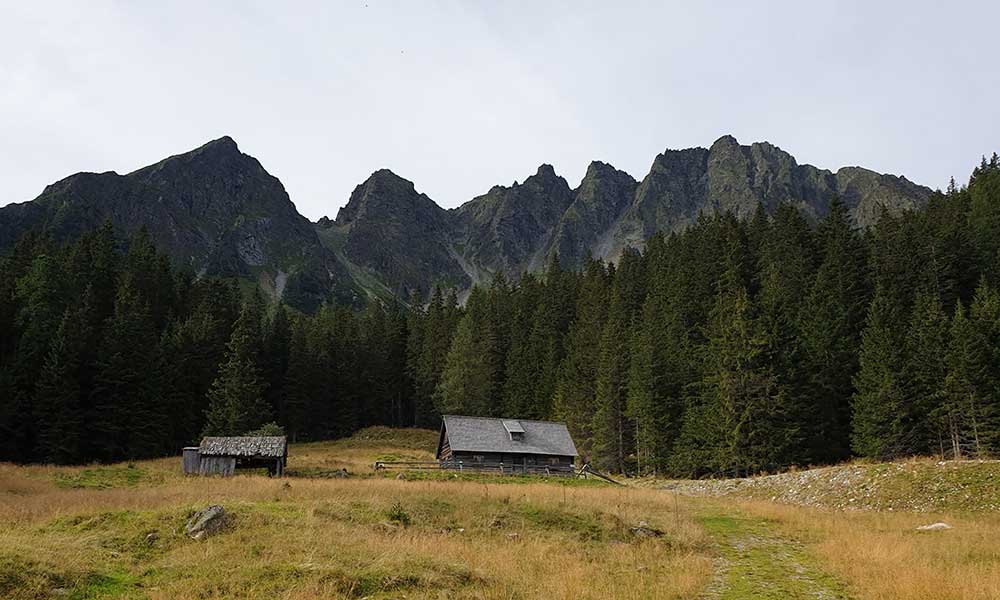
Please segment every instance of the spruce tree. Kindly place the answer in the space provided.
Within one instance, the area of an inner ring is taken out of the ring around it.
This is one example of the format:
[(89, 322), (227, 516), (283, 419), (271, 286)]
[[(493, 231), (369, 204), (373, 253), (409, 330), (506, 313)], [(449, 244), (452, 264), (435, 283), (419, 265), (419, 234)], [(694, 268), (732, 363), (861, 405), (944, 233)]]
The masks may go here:
[(557, 418), (565, 421), (583, 457), (589, 456), (591, 448), (591, 428), (597, 392), (596, 385), (601, 339), (606, 318), (608, 290), (605, 267), (601, 262), (588, 258), (580, 284), (574, 320), (567, 333), (564, 358), (560, 367), (559, 380), (554, 401), (554, 410)]
[(930, 417), (941, 402), (942, 386), (948, 372), (945, 350), (948, 346), (948, 323), (939, 298), (936, 292), (922, 291), (917, 293), (905, 342), (905, 360), (904, 367), (905, 387), (904, 400), (897, 415), (898, 425), (898, 452), (905, 454), (926, 454), (940, 449), (942, 440), (941, 431)]
[(224, 436), (241, 435), (271, 420), (271, 414), (264, 395), (266, 388), (259, 363), (260, 331), (259, 316), (252, 306), (245, 305), (236, 322), (228, 344), (224, 362), (207, 395), (206, 421), (203, 436)]
[(798, 322), (802, 346), (802, 368), (807, 377), (803, 389), (808, 391), (812, 413), (805, 439), (808, 455), (813, 461), (822, 462), (841, 460), (849, 456), (852, 379), (858, 368), (859, 336), (868, 294), (865, 270), (865, 252), (860, 238), (853, 228), (845, 206), (838, 199), (831, 203), (829, 215), (820, 223), (817, 234), (823, 257), (804, 304)]
[(462, 312), (457, 306), (457, 300), (453, 290), (446, 295), (440, 287), (436, 287), (427, 309), (422, 332), (422, 345), (414, 372), (415, 399), (414, 404), (414, 423), (418, 426), (436, 426), (439, 421), (440, 413), (437, 407), (435, 396)]
[(34, 407), (38, 424), (37, 457), (46, 462), (66, 464), (78, 461), (82, 455), (81, 449), (84, 421), (81, 380), (84, 354), (91, 337), (90, 327), (91, 297), (88, 292), (79, 307), (67, 310), (51, 344), (35, 393)]
[(757, 319), (755, 308), (740, 275), (740, 260), (738, 248), (731, 247), (727, 259), (728, 266), (719, 284), (719, 289), (706, 331), (707, 343), (703, 349), (704, 374), (698, 386), (699, 392), (698, 402), (685, 418), (685, 430), (680, 443), (688, 445), (675, 460), (692, 471), (706, 468), (717, 473), (738, 476), (780, 466), (791, 433), (784, 409), (785, 405), (784, 394), (767, 359), (770, 354), (766, 337)]
[(930, 415), (938, 424), (942, 433), (940, 452), (943, 456), (955, 459), (984, 456), (987, 449), (980, 431), (989, 421), (988, 407), (985, 401), (989, 393), (984, 393), (983, 385), (988, 368), (983, 355), (982, 338), (967, 315), (964, 307), (960, 301), (950, 324), (948, 349), (945, 359), (947, 373), (942, 384), (940, 401)]
[(460, 321), (451, 344), (434, 398), (438, 414), (459, 414), (475, 416), (488, 416), (492, 412), (493, 366), (481, 333), (474, 311), (470, 310)]
[(261, 363), (267, 387), (266, 394), (270, 410), (273, 415), (281, 414), (282, 410), (281, 404), (284, 396), (282, 388), (285, 380), (288, 367), (289, 348), (291, 335), (291, 327), (286, 307), (279, 303), (274, 309), (273, 313), (268, 321), (263, 338), (263, 343)]
[(629, 366), (629, 326), (626, 302), (626, 290), (617, 287), (613, 293), (600, 342), (600, 350), (596, 376), (596, 394), (591, 428), (592, 434), (592, 461), (600, 468), (620, 473), (627, 472), (626, 458), (631, 452), (631, 425), (626, 417), (626, 395)]
[(978, 388), (980, 395), (982, 416), (979, 426), (979, 440), (984, 452), (994, 456), (1000, 455), (1000, 374), (997, 370), (997, 366), (1000, 362), (1000, 291), (984, 277), (975, 291), (970, 310), (972, 329), (976, 332)]
[(664, 293), (652, 292), (643, 305), (642, 314), (633, 327), (630, 354), (627, 395), (627, 414), (634, 424), (637, 464), (640, 473), (657, 473), (667, 467), (675, 444), (680, 434), (687, 388), (692, 382), (688, 334), (681, 321), (679, 313), (671, 298)]
[(164, 435), (168, 416), (161, 400), (160, 364), (157, 356), (158, 338), (147, 306), (133, 286), (130, 277), (126, 272), (119, 284), (113, 314), (106, 327), (99, 351), (90, 403), (89, 428), (95, 435), (91, 435), (89, 453), (107, 460), (152, 456), (166, 452)]
[(281, 399), (279, 406), (278, 421), (283, 424), (289, 437), (293, 442), (308, 439), (310, 430), (311, 403), (316, 400), (314, 384), (318, 369), (315, 364), (316, 356), (310, 346), (308, 329), (313, 324), (310, 318), (296, 319), (291, 332), (285, 378), (281, 390)]
[(520, 418), (538, 418), (546, 415), (540, 413), (537, 387), (540, 374), (540, 359), (545, 348), (541, 347), (541, 340), (532, 340), (532, 333), (536, 306), (539, 301), (539, 285), (534, 276), (526, 273), (512, 295), (513, 301), (512, 320), (510, 327), (510, 342), (505, 367), (506, 375), (504, 387), (503, 415)]
[(899, 315), (889, 298), (878, 289), (870, 305), (862, 338), (858, 372), (854, 378), (855, 392), (852, 399), (852, 448), (857, 455), (870, 458), (883, 459), (897, 455), (900, 451), (899, 438), (899, 417), (905, 401), (905, 384), (902, 379), (903, 363), (902, 341), (898, 331)]

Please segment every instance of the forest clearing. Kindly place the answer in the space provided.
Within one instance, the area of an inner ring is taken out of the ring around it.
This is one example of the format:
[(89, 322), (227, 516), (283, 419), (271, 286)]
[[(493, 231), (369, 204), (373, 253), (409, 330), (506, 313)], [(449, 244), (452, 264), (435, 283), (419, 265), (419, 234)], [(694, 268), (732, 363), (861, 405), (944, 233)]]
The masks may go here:
[[(934, 511), (850, 510), (790, 505), (735, 493), (718, 494), (692, 486), (676, 493), (677, 483), (645, 479), (621, 488), (592, 481), (427, 472), (399, 474), (372, 472), (375, 460), (429, 460), (437, 434), (431, 431), (370, 428), (342, 441), (292, 445), (284, 479), (253, 473), (227, 478), (182, 476), (179, 457), (92, 467), (0, 466), (0, 597), (9, 598), (405, 598), (732, 598), (985, 599), (1000, 596), (1000, 516), (968, 502), (956, 510), (934, 505)], [(185, 536), (184, 526), (191, 514), (210, 504), (224, 505), (229, 519), (221, 533), (198, 542)], [(984, 499), (1000, 490), (1000, 465), (981, 463), (975, 495)], [(923, 532), (916, 527), (938, 521), (949, 523), (951, 530)], [(894, 476), (897, 491), (908, 479)]]

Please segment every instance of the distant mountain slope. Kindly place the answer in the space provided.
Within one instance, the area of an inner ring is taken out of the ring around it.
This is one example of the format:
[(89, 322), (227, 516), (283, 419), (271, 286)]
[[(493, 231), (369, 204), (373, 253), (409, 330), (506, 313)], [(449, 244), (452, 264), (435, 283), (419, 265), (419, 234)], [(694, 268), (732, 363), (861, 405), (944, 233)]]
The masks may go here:
[[(389, 171), (379, 171), (356, 191), (334, 222), (350, 242), (338, 246), (347, 261), (364, 266), (395, 289), (416, 290), (423, 294), (435, 282), (464, 287), (487, 280), (499, 270), (514, 278), (524, 271), (540, 270), (556, 252), (564, 266), (578, 266), (587, 254), (614, 261), (627, 246), (641, 247), (656, 231), (676, 231), (692, 225), (700, 214), (731, 212), (746, 219), (760, 206), (771, 212), (781, 203), (795, 204), (812, 221), (823, 217), (833, 196), (839, 196), (847, 205), (856, 223), (863, 228), (873, 223), (883, 210), (896, 211), (917, 208), (926, 204), (932, 190), (896, 176), (879, 174), (859, 167), (845, 167), (835, 173), (799, 163), (792, 156), (768, 142), (742, 146), (732, 136), (723, 136), (707, 149), (667, 150), (655, 158), (650, 171), (641, 182), (605, 163), (592, 162), (579, 186), (574, 190), (548, 165), (541, 165), (535, 174), (509, 187), (497, 186), (455, 209), (443, 211), (410, 185), (374, 185), (373, 181), (395, 178)], [(368, 208), (367, 190), (373, 186), (380, 190), (376, 209)], [(333, 222), (325, 218), (318, 226), (328, 228)]]
[(455, 209), (444, 210), (406, 180), (382, 168), (357, 187), (336, 218), (311, 223), (297, 212), (281, 183), (227, 136), (124, 176), (116, 173), (78, 173), (49, 186), (34, 201), (0, 207), (0, 252), (7, 251), (25, 230), (45, 227), (58, 239), (71, 239), (109, 219), (121, 231), (130, 233), (147, 226), (156, 244), (176, 261), (202, 274), (239, 277), (255, 281), (265, 290), (306, 311), (325, 301), (358, 303), (365, 297), (408, 299), (414, 292), (424, 298), (436, 283), (465, 290), (501, 271), (511, 277), (542, 268), (555, 253), (566, 267), (577, 267), (587, 254), (614, 261), (627, 246), (641, 247), (656, 232), (688, 228), (700, 215), (727, 211), (748, 218), (759, 204), (769, 211), (782, 203), (792, 203), (811, 219), (821, 219), (834, 195), (842, 197), (859, 227), (871, 225), (884, 210), (896, 211), (923, 207), (932, 192), (903, 178), (849, 166), (834, 172), (799, 163), (789, 154), (767, 142), (743, 146), (730, 136), (723, 136), (708, 148), (667, 150), (654, 159), (649, 173), (640, 181), (606, 163), (593, 162), (575, 190), (547, 164), (520, 183), (495, 187)]
[(335, 221), (323, 220), (316, 227), (327, 247), (350, 264), (369, 273), (383, 284), (386, 291), (406, 301), (412, 290), (424, 295), (435, 281), (451, 286), (466, 287), (468, 279), (454, 255), (450, 241), (448, 213), (425, 195), (417, 192), (412, 183), (383, 168), (376, 172), (354, 190), (347, 205), (339, 211)]
[(130, 235), (145, 225), (156, 245), (175, 261), (199, 274), (242, 277), (253, 280), (272, 295), (282, 295), (299, 308), (310, 310), (330, 298), (351, 302), (360, 294), (345, 270), (321, 244), (312, 224), (297, 212), (280, 181), (266, 172), (257, 160), (240, 152), (234, 140), (225, 136), (192, 151), (169, 158), (126, 175), (114, 173), (78, 173), (49, 186), (33, 201), (0, 208), (0, 250), (9, 249), (24, 231), (45, 226), (57, 240), (72, 239), (110, 219), (117, 230)]

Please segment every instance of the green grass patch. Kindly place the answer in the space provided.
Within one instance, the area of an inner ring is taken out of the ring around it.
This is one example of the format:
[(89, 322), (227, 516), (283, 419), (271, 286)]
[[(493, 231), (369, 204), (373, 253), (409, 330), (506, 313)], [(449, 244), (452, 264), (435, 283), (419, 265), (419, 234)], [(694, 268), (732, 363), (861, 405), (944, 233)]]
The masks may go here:
[(598, 542), (625, 541), (626, 537), (624, 524), (616, 517), (598, 512), (588, 513), (576, 513), (557, 508), (526, 503), (515, 505), (514, 514), (521, 518), (533, 527), (552, 532), (558, 532), (582, 541)]
[(182, 532), (183, 526), (194, 511), (181, 509), (167, 511), (111, 511), (94, 514), (60, 517), (42, 525), (38, 530), (40, 534), (57, 533), (77, 537), (86, 536), (88, 543), (104, 550), (112, 551), (136, 565), (166, 552), (186, 539)]
[(844, 585), (820, 569), (801, 542), (778, 536), (767, 521), (737, 515), (711, 512), (700, 515), (699, 522), (715, 541), (726, 565), (724, 580), (718, 597), (722, 600), (741, 600), (747, 598), (766, 600), (780, 600), (808, 598), (848, 599)]
[(72, 589), (67, 597), (73, 600), (109, 599), (130, 596), (142, 586), (139, 578), (124, 570), (117, 570), (107, 573), (91, 575)]
[(433, 430), (410, 428), (392, 428), (384, 426), (373, 426), (359, 430), (350, 437), (336, 442), (340, 447), (349, 448), (384, 447), (388, 446), (401, 449), (421, 450), (434, 453), (437, 445), (439, 432)]
[(58, 487), (80, 489), (105, 489), (131, 487), (135, 487), (139, 485), (153, 485), (163, 483), (164, 477), (162, 473), (152, 472), (148, 469), (132, 464), (125, 465), (113, 465), (88, 468), (77, 471), (57, 472), (54, 476), (54, 482)]
[(8, 598), (12, 600), (31, 600), (51, 597), (55, 590), (66, 589), (69, 584), (69, 579), (65, 576), (55, 572), (50, 568), (37, 562), (24, 559), (20, 557), (6, 554), (0, 554), (0, 598)]
[(603, 487), (611, 485), (598, 480), (570, 477), (535, 475), (505, 475), (490, 473), (461, 472), (451, 469), (435, 469), (391, 470), (379, 470), (374, 476), (390, 479), (396, 479), (400, 473), (404, 473), (404, 477), (409, 480), (422, 481), (464, 481), (488, 484), (532, 484), (543, 483), (571, 487)]
[(356, 524), (372, 524), (378, 522), (381, 518), (381, 512), (371, 505), (364, 502), (355, 501), (347, 504), (326, 503), (316, 507), (313, 511), (313, 515), (318, 518), (326, 520)]

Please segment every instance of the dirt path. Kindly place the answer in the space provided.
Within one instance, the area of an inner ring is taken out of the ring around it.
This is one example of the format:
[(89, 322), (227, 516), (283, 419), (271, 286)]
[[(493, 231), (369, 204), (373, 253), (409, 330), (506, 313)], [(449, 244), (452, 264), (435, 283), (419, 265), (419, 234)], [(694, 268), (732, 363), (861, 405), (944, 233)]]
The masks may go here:
[(846, 600), (850, 598), (842, 584), (819, 568), (808, 554), (802, 543), (783, 536), (768, 522), (739, 512), (737, 508), (712, 506), (698, 515), (699, 521), (716, 543), (719, 555), (715, 564), (715, 577), (703, 597), (706, 600), (723, 600), (750, 599), (773, 600), (810, 599), (819, 600)]

